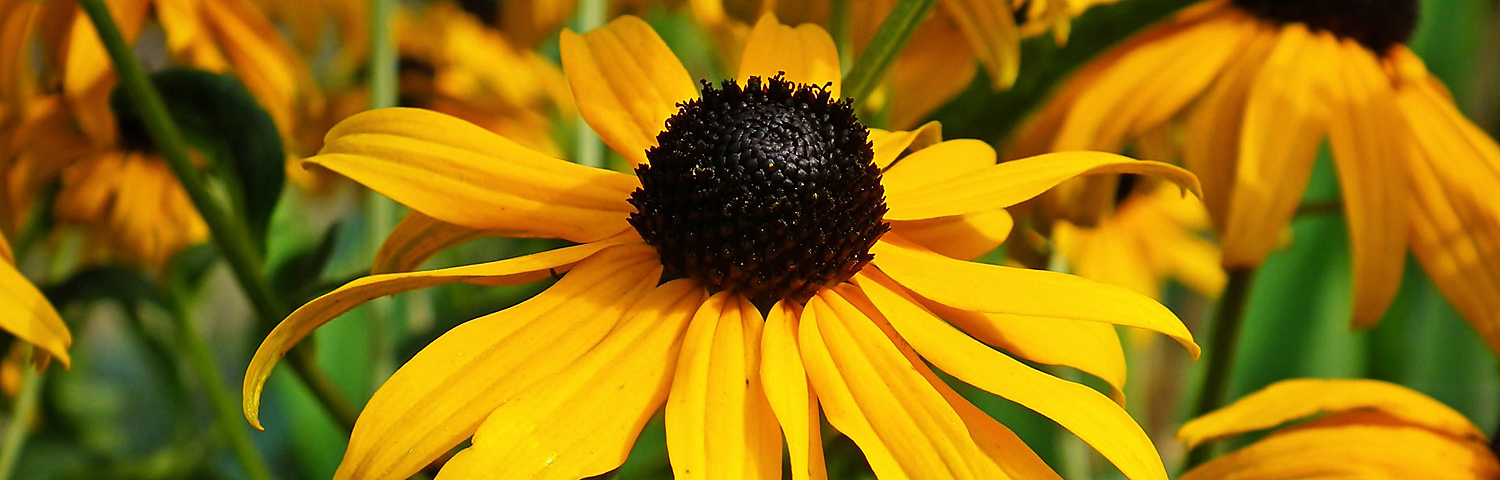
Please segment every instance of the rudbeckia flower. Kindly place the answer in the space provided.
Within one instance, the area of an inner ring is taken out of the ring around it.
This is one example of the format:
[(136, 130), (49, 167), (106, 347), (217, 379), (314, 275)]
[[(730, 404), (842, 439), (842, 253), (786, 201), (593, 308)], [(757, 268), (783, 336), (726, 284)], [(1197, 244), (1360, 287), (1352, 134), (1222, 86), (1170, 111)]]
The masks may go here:
[[(1214, 459), (1184, 474), (1179, 480), (1277, 480), (1291, 478), (1315, 480), (1356, 478), (1367, 479), (1408, 479), (1483, 480), (1500, 478), (1500, 465), (1484, 434), (1460, 413), (1424, 395), (1401, 386), (1373, 380), (1326, 380), (1302, 379), (1279, 382), (1219, 410), (1189, 422), (1181, 428), (1177, 436), (1190, 447), (1251, 432), (1277, 428), (1262, 439), (1233, 452)], [(1275, 427), (1302, 419), (1293, 425)]]
[(67, 351), (72, 342), (71, 335), (59, 315), (38, 289), (17, 270), (13, 253), (4, 236), (0, 234), (0, 313), (0, 329), (31, 345), (40, 350), (40, 354), (32, 358), (58, 358), (66, 368), (70, 363), (70, 358)]
[(1500, 205), (1492, 197), (1500, 188), (1500, 147), (1458, 111), (1442, 84), (1425, 70), (1422, 61), (1402, 44), (1415, 26), (1415, 0), (1300, 2), (1261, 0), (1217, 0), (1201, 3), (1140, 34), (1086, 66), (1063, 86), (1022, 135), (1031, 152), (1082, 148), (1114, 151), (1178, 118), (1184, 127), (1183, 162), (1204, 180), (1206, 204), (1221, 240), (1225, 267), (1240, 268), (1257, 266), (1277, 247), (1301, 199), (1320, 145), (1327, 139), (1337, 168), (1351, 242), (1353, 273), (1353, 322), (1360, 327), (1378, 322), (1397, 292), (1408, 246), (1443, 293), (1486, 338), (1493, 350), (1500, 351)]
[(385, 109), (355, 115), (330, 131), (323, 152), (307, 161), (347, 176), (417, 211), (387, 240), (392, 265), (474, 232), (565, 239), (577, 245), (483, 264), (363, 277), (299, 308), (272, 331), (253, 357), (244, 384), (245, 413), (256, 427), (262, 386), (279, 358), (322, 324), (373, 298), (441, 284), (513, 285), (558, 276), (557, 283), (519, 305), (461, 324), (434, 340), (386, 381), (361, 412), (336, 478), (405, 478), (472, 437), (441, 469), (440, 478), (584, 478), (618, 468), (650, 416), (664, 407), (669, 457), (677, 478), (780, 478), (785, 450), (795, 479), (825, 478), (820, 417), (855, 441), (879, 478), (1059, 478), (1016, 435), (957, 394), (928, 365), (1043, 414), (1081, 437), (1132, 479), (1166, 479), (1160, 459), (1142, 429), (1105, 394), (1033, 368), (977, 339), (1001, 345), (1022, 359), (1123, 369), (1114, 324), (1159, 331), (1198, 354), (1189, 332), (1171, 312), (1146, 296), (1069, 275), (973, 263), (956, 257), (995, 248), (1010, 226), (1004, 209), (1078, 174), (1126, 172), (1159, 175), (1196, 189), (1192, 175), (1172, 166), (1093, 152), (1063, 153), (997, 164), (994, 149), (974, 139), (943, 142), (900, 156), (921, 133), (867, 130), (839, 94), (839, 65), (832, 40), (816, 25), (786, 26), (767, 16), (752, 33), (736, 79), (696, 86), (674, 54), (646, 23), (628, 15), (584, 35), (564, 31), (560, 44), (565, 71), (582, 116), (615, 151), (636, 163), (636, 176), (583, 166), (543, 155), (459, 119), (420, 109)]

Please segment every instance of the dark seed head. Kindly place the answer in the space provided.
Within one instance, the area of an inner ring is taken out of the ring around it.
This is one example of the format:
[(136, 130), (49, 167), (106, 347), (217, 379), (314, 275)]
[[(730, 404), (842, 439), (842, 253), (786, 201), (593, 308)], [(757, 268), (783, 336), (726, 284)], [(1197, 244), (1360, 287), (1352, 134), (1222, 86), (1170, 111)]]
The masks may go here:
[(1409, 39), (1416, 25), (1418, 10), (1418, 0), (1233, 0), (1235, 5), (1261, 18), (1281, 23), (1302, 23), (1315, 30), (1324, 30), (1345, 38), (1353, 39), (1378, 54), (1383, 54), (1393, 46)]
[(728, 79), (717, 88), (704, 80), (701, 98), (679, 104), (680, 111), (666, 121), (666, 130), (657, 135), (658, 146), (646, 151), (649, 162), (635, 169), (643, 186), (629, 198), (638, 211), (628, 219), (647, 243), (656, 247), (667, 272), (696, 279), (713, 291), (733, 290), (759, 304), (784, 299), (804, 301), (823, 286), (848, 279), (873, 258), (868, 249), (890, 228), (882, 219), (886, 206), (866, 127), (857, 120), (849, 101), (833, 99), (825, 87), (793, 84), (778, 76), (768, 79), (751, 77), (743, 87)]

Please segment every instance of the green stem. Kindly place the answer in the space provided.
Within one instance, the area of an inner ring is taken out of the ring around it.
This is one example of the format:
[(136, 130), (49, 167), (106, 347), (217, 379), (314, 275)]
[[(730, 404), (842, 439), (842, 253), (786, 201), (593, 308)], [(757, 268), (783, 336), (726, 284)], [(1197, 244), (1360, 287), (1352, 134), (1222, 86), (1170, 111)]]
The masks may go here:
[(832, 0), (829, 28), (829, 34), (835, 43), (839, 58), (839, 65), (847, 68), (851, 66), (853, 48), (852, 43), (850, 11), (851, 7), (851, 0)]
[[(602, 141), (587, 123), (580, 114), (574, 123), (574, 158), (577, 163), (586, 166), (598, 168), (605, 168), (605, 150)], [(597, 28), (603, 25), (608, 13), (608, 0), (579, 0), (572, 24), (573, 31), (586, 32)]]
[[(3, 442), (0, 446), (0, 480), (10, 480), (19, 461), (19, 455), (25, 444), (27, 431), (35, 415), (39, 402), (43, 373), (38, 371), (28, 362), (23, 362), (21, 383), (11, 421), (5, 430)], [(32, 355), (32, 346), (24, 345), (21, 353), (22, 359), (29, 359)]]
[(1336, 215), (1341, 213), (1343, 209), (1342, 201), (1336, 199), (1330, 200), (1316, 201), (1304, 203), (1298, 206), (1294, 216), (1299, 218), (1308, 216), (1327, 215), (1331, 214)]
[(881, 80), (895, 58), (905, 45), (919, 24), (926, 16), (935, 4), (937, 0), (902, 0), (894, 6), (843, 80), (843, 96), (859, 100), (865, 98)]
[[(229, 265), (236, 279), (248, 298), (262, 324), (275, 325), (288, 312), (272, 288), (262, 268), (262, 262), (245, 225), (224, 211), (210, 194), (206, 183), (190, 160), (184, 137), (171, 118), (162, 99), (135, 58), (102, 0), (78, 0), (92, 22), (115, 68), (121, 84), (130, 100), (142, 114), (148, 131), (155, 145), (181, 184), (209, 228), (216, 246)], [(341, 398), (337, 391), (317, 392), (316, 367), (309, 362), (293, 362), (294, 370), (306, 380), (334, 417), (347, 430), (352, 430), (354, 419), (347, 408), (340, 410), (337, 404), (326, 403), (329, 398)]]
[(203, 339), (189, 314), (174, 293), (168, 292), (171, 296), (168, 300), (170, 312), (175, 325), (179, 344), (189, 365), (200, 378), (216, 422), (233, 454), (244, 468), (249, 480), (271, 480), (273, 477), (263, 458), (253, 445), (247, 427), (241, 419), (240, 404), (227, 389), (225, 379), (219, 371), (211, 349)]
[[(1209, 332), (1209, 348), (1205, 350), (1208, 364), (1196, 405), (1191, 416), (1196, 418), (1222, 407), (1228, 395), (1232, 377), (1234, 359), (1255, 270), (1254, 268), (1243, 267), (1229, 269), (1227, 284), (1221, 298)], [(1201, 445), (1189, 453), (1183, 472), (1187, 471), (1212, 457), (1213, 450), (1210, 445)]]
[[(398, 52), (394, 27), (397, 4), (396, 0), (369, 0), (371, 14), (369, 39), (371, 46), (370, 109), (393, 107), (398, 104), (399, 86)], [(388, 299), (378, 299), (372, 302), (368, 327), (370, 350), (368, 374), (372, 384), (378, 384), (378, 380), (388, 377), (395, 367), (395, 340), (393, 324), (400, 316), (395, 314), (404, 310), (404, 298), (393, 297)], [(367, 211), (366, 239), (370, 248), (370, 258), (374, 257), (388, 232), (392, 230), (399, 214), (395, 202), (370, 189), (366, 193), (365, 204)], [(373, 387), (365, 392), (373, 393)]]
[(397, 1), (392, 0), (369, 0), (370, 14), (369, 35), (370, 49), (370, 109), (376, 109), (396, 106), (398, 98), (398, 57), (395, 34), (393, 27)]

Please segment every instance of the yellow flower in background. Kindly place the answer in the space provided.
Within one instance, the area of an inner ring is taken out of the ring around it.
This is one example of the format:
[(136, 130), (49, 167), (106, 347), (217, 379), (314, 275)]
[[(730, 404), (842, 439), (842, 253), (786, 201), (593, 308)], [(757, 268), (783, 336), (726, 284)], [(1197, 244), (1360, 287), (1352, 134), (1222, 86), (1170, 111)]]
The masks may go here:
[(1083, 68), (1021, 134), (1020, 153), (1073, 149), (1117, 150), (1176, 119), (1184, 126), (1183, 162), (1204, 179), (1205, 202), (1219, 234), (1226, 267), (1257, 266), (1277, 246), (1303, 195), (1320, 145), (1327, 139), (1337, 167), (1350, 234), (1354, 273), (1353, 322), (1363, 327), (1378, 322), (1397, 292), (1408, 246), (1437, 286), (1486, 338), (1492, 350), (1500, 351), (1500, 205), (1492, 197), (1500, 188), (1500, 146), (1459, 113), (1445, 89), (1403, 44), (1415, 25), (1416, 3), (1410, 0), (1375, 2), (1282, 2), (1255, 0), (1217, 0), (1199, 4), (1124, 43)]
[[(284, 26), (291, 42), (313, 68), (319, 79), (335, 84), (359, 80), (352, 78), (369, 57), (369, 0), (249, 0), (274, 24)], [(332, 56), (321, 62), (317, 61), (324, 54)]]
[(409, 265), (476, 232), (569, 240), (578, 245), (490, 263), (361, 278), (303, 306), (274, 329), (252, 359), (244, 384), (245, 414), (256, 426), (262, 386), (281, 355), (320, 326), (372, 298), (443, 284), (513, 285), (558, 276), (557, 284), (517, 306), (464, 323), (432, 342), (386, 381), (362, 412), (335, 478), (405, 478), (473, 437), (442, 469), (442, 478), (584, 478), (619, 467), (648, 418), (665, 405), (668, 452), (677, 478), (781, 478), (783, 444), (795, 479), (824, 478), (821, 415), (860, 446), (879, 478), (1059, 478), (1016, 435), (951, 390), (927, 365), (1045, 415), (1085, 440), (1131, 479), (1166, 479), (1160, 459), (1144, 432), (1114, 401), (1090, 388), (1029, 367), (976, 338), (1033, 361), (1074, 366), (1120, 385), (1124, 368), (1114, 324), (1163, 332), (1198, 354), (1187, 328), (1162, 305), (1128, 290), (1057, 273), (971, 263), (949, 255), (975, 256), (997, 246), (1011, 226), (1004, 209), (1071, 177), (1098, 173), (1153, 173), (1195, 189), (1192, 175), (1168, 165), (1091, 152), (1063, 153), (996, 164), (994, 150), (978, 140), (941, 141), (901, 156), (924, 132), (866, 130), (840, 95), (839, 64), (832, 40), (817, 26), (788, 27), (767, 16), (752, 31), (736, 79), (698, 89), (674, 54), (646, 23), (628, 15), (584, 36), (565, 31), (560, 42), (565, 73), (583, 117), (615, 151), (638, 165), (636, 176), (582, 166), (541, 154), (461, 120), (427, 110), (389, 109), (357, 114), (330, 131), (323, 152), (308, 162), (347, 176), (415, 210), (389, 237), (381, 265)]
[[(1373, 380), (1328, 380), (1302, 379), (1281, 381), (1225, 407), (1184, 424), (1177, 436), (1190, 447), (1247, 433), (1281, 427), (1248, 446), (1206, 462), (1181, 476), (1180, 480), (1372, 479), (1488, 480), (1500, 477), (1500, 466), (1484, 434), (1463, 415), (1437, 401), (1401, 386)], [(1288, 426), (1280, 425), (1300, 420), (1304, 421)]]
[(0, 329), (39, 349), (43, 360), (50, 357), (59, 359), (66, 368), (71, 362), (68, 352), (72, 339), (67, 327), (52, 306), (37, 288), (28, 281), (16, 268), (14, 255), (4, 235), (0, 235), (0, 313)]

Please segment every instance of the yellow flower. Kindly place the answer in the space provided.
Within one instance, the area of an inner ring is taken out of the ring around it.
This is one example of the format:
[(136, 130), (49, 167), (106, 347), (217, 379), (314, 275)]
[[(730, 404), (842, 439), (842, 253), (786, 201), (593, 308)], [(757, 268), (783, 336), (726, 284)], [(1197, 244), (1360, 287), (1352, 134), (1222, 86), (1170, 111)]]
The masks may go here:
[(1181, 480), (1364, 479), (1406, 479), (1485, 480), (1500, 478), (1500, 466), (1484, 434), (1463, 415), (1437, 401), (1399, 385), (1370, 380), (1327, 380), (1301, 379), (1281, 381), (1228, 406), (1185, 424), (1177, 436), (1190, 447), (1311, 417), (1315, 418), (1277, 429), (1259, 441), (1205, 463), (1182, 476)]
[(71, 362), (67, 351), (72, 341), (70, 333), (58, 314), (38, 289), (27, 280), (16, 268), (13, 253), (4, 236), (0, 234), (0, 313), (0, 329), (5, 331), (34, 346), (42, 352), (41, 358), (56, 357), (67, 367)]
[(382, 264), (401, 265), (478, 232), (566, 239), (579, 245), (484, 264), (363, 277), (301, 307), (273, 330), (254, 356), (244, 379), (245, 413), (257, 427), (261, 390), (278, 358), (319, 326), (373, 298), (441, 284), (513, 285), (559, 276), (557, 283), (527, 302), (456, 326), (423, 349), (385, 382), (360, 415), (336, 478), (406, 478), (472, 436), (472, 443), (443, 465), (443, 478), (584, 478), (619, 467), (646, 421), (665, 405), (668, 452), (677, 478), (781, 478), (783, 444), (795, 479), (825, 478), (819, 413), (861, 447), (879, 478), (1058, 478), (1017, 436), (950, 389), (927, 365), (1041, 413), (1084, 439), (1131, 479), (1166, 479), (1161, 462), (1145, 433), (1115, 402), (1091, 388), (1040, 372), (979, 340), (1035, 362), (1075, 366), (1120, 386), (1125, 368), (1114, 324), (1163, 332), (1198, 354), (1189, 332), (1171, 312), (1146, 296), (1064, 274), (971, 263), (948, 255), (975, 255), (996, 247), (1011, 225), (1004, 209), (1078, 174), (1126, 172), (1161, 175), (1196, 189), (1192, 175), (1168, 165), (1091, 152), (1063, 153), (997, 164), (994, 150), (976, 139), (941, 142), (900, 157), (922, 132), (867, 131), (839, 97), (839, 67), (832, 40), (817, 26), (788, 27), (767, 16), (752, 33), (735, 81), (697, 88), (671, 50), (644, 21), (627, 15), (585, 35), (564, 32), (560, 43), (565, 72), (582, 115), (614, 150), (639, 165), (634, 176), (550, 158), (459, 119), (425, 110), (389, 109), (357, 114), (334, 128), (315, 164), (347, 176), (419, 212), (397, 226)]
[(1278, 244), (1301, 199), (1319, 147), (1327, 138), (1337, 167), (1350, 234), (1354, 276), (1353, 322), (1363, 327), (1377, 322), (1397, 292), (1408, 246), (1440, 289), (1486, 338), (1493, 350), (1500, 351), (1500, 203), (1493, 202), (1493, 192), (1500, 191), (1500, 147), (1460, 114), (1439, 82), (1427, 73), (1421, 61), (1401, 43), (1414, 27), (1415, 1), (1391, 1), (1367, 8), (1344, 2), (1291, 3), (1256, 0), (1216, 0), (1200, 4), (1126, 42), (1082, 69), (1022, 133), (1021, 153), (1083, 148), (1114, 151), (1177, 118), (1185, 125), (1183, 162), (1204, 180), (1206, 205), (1221, 237), (1225, 267), (1257, 266)]

